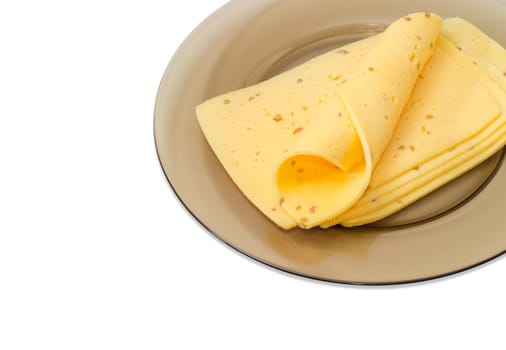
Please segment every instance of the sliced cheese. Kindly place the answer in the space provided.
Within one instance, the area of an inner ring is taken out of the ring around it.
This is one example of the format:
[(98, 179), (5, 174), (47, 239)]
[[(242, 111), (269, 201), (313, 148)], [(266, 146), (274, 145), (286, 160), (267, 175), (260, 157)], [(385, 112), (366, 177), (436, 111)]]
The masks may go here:
[(444, 23), (440, 34), (453, 44), (465, 55), (481, 68), (493, 81), (506, 90), (506, 50), (498, 43), (488, 36), (478, 28), (470, 23), (460, 18), (447, 18)]
[(276, 185), (275, 176), (281, 162), (293, 145), (303, 137), (319, 110), (336, 98), (338, 88), (347, 78), (347, 73), (354, 70), (371, 47), (377, 43), (379, 38), (375, 37), (368, 40), (357, 42), (340, 49), (329, 52), (262, 83), (216, 97), (198, 106), (196, 111), (201, 128), (212, 149), (234, 182), (256, 207), (277, 224), (286, 229), (294, 227), (298, 224), (281, 206), (283, 202)]
[[(379, 39), (378, 44), (370, 50), (358, 67), (347, 75), (346, 81), (337, 89), (338, 97), (322, 108), (316, 117), (317, 122), (311, 125), (299, 143), (294, 145), (279, 169), (277, 176), (278, 189), (283, 200), (283, 207), (288, 214), (294, 218), (300, 227), (311, 227), (333, 219), (348, 209), (362, 196), (368, 185), (372, 171), (378, 162), (389, 141), (418, 76), (425, 63), (431, 56), (442, 23), (440, 17), (424, 14), (413, 14), (398, 21), (389, 26)], [(322, 142), (318, 139), (321, 135), (326, 135)], [(321, 133), (326, 128), (326, 134)]]
[(327, 53), (289, 71), (260, 84), (213, 98), (197, 107), (197, 116), (204, 134), (215, 153), (231, 177), (245, 195), (266, 215), (280, 226), (287, 229), (296, 226), (308, 228), (334, 219), (356, 203), (367, 188), (372, 172), (389, 142), (418, 75), (431, 55), (443, 21), (438, 16), (427, 14), (412, 14), (394, 23), (382, 34)]
[(262, 83), (213, 98), (197, 107), (197, 116), (204, 135), (231, 178), (256, 207), (282, 228), (342, 225), (357, 226), (379, 220), (398, 211), (481, 163), (504, 146), (506, 137), (506, 51), (477, 28), (462, 19), (448, 19), (444, 22), (436, 15), (419, 13), (407, 16), (389, 26), (384, 33), (329, 52)]
[[(481, 59), (472, 55), (473, 49), (466, 53), (467, 43), (486, 39), (481, 35), (469, 35), (469, 30), (452, 29), (463, 34), (464, 39), (453, 33), (459, 39), (454, 45), (441, 36), (434, 54), (424, 69), (402, 116), (395, 134), (380, 163), (373, 173), (368, 191), (364, 195), (351, 209), (336, 220), (345, 226), (356, 226), (376, 221), (396, 212), (459, 176), (484, 161), (503, 147), (506, 142), (506, 118), (504, 114), (506, 103), (506, 92), (497, 82), (498, 76), (495, 71), (484, 70), (483, 67), (496, 67), (495, 58), (501, 56), (499, 51), (490, 56), (480, 55)], [(467, 22), (450, 20), (449, 24), (468, 27)], [(491, 42), (484, 42), (482, 46), (498, 48)], [(476, 60), (480, 60), (481, 64), (477, 64)], [(326, 227), (334, 223), (326, 223)]]

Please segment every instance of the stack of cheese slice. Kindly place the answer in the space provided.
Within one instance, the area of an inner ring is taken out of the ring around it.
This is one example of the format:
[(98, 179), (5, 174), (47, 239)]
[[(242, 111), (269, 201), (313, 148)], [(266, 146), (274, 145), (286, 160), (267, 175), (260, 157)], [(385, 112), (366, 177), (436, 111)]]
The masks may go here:
[(342, 225), (357, 226), (381, 219), (401, 209), (480, 163), (504, 146), (506, 139), (506, 103), (505, 50), (467, 22), (458, 19), (442, 20), (438, 15), (417, 13), (407, 16), (393, 23), (381, 34), (324, 54), (265, 82), (211, 99), (197, 107), (198, 120), (206, 138), (226, 170), (244, 194), (268, 217), (283, 228)]

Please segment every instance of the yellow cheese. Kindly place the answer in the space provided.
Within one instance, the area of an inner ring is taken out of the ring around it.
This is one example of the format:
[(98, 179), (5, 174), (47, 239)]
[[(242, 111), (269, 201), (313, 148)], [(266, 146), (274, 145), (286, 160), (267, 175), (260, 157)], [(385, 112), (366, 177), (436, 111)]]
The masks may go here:
[(282, 200), (277, 188), (274, 178), (282, 160), (293, 145), (302, 138), (315, 117), (322, 108), (336, 97), (338, 87), (347, 77), (346, 73), (355, 69), (367, 52), (378, 40), (374, 38), (352, 44), (341, 49), (332, 51), (316, 58), (260, 84), (216, 97), (198, 106), (196, 111), (201, 128), (210, 145), (227, 172), (239, 188), (259, 210), (280, 226), (287, 229), (297, 225), (296, 221), (282, 209)]
[[(293, 217), (301, 227), (311, 227), (333, 219), (348, 209), (362, 196), (368, 185), (372, 171), (389, 142), (398, 120), (419, 74), (425, 63), (430, 57), (441, 26), (441, 19), (435, 15), (415, 14), (406, 17), (392, 24), (379, 39), (378, 44), (368, 52), (363, 61), (355, 70), (347, 74), (347, 82), (338, 87), (339, 97), (324, 107), (316, 117), (316, 131), (311, 124), (300, 143), (295, 144), (282, 164), (277, 175), (277, 182), (285, 211)], [(323, 142), (318, 143), (319, 131), (326, 128), (327, 132)], [(348, 164), (343, 164), (342, 156), (349, 160)], [(351, 136), (355, 130), (359, 140)], [(336, 151), (342, 157), (334, 157)], [(349, 137), (342, 135), (347, 130)]]
[(398, 211), (479, 164), (506, 144), (506, 50), (466, 21), (452, 18), (443, 22), (437, 15), (417, 13), (403, 18), (389, 26), (384, 33), (329, 52), (262, 83), (213, 98), (197, 107), (197, 114), (203, 133), (220, 161), (239, 188), (259, 210), (283, 228), (342, 225), (347, 226), (363, 225), (381, 219)]
[(480, 67), (493, 81), (506, 90), (506, 50), (494, 40), (489, 37), (479, 29), (470, 23), (460, 18), (449, 18), (444, 21), (443, 27), (440, 34), (456, 46), (460, 51)]
[(206, 138), (228, 173), (245, 195), (266, 215), (280, 226), (287, 229), (296, 226), (308, 228), (332, 220), (344, 212), (360, 199), (369, 184), (371, 174), (388, 144), (404, 107), (408, 100), (418, 75), (431, 55), (443, 21), (437, 15), (423, 14), (412, 14), (394, 23), (381, 35), (332, 51), (265, 82), (211, 99), (197, 107), (198, 120)]
[[(451, 37), (455, 45), (445, 39), (446, 35), (438, 40), (436, 50), (424, 69), (402, 116), (395, 134), (380, 163), (373, 173), (368, 191), (364, 195), (351, 209), (333, 222), (329, 222), (321, 226), (327, 227), (337, 222), (347, 226), (357, 226), (381, 219), (396, 212), (479, 164), (502, 148), (506, 142), (506, 118), (504, 114), (506, 103), (506, 94), (502, 84), (497, 84), (504, 78), (497, 74), (497, 67), (506, 61), (496, 61), (497, 57), (506, 58), (504, 48), (501, 52), (496, 43), (479, 32), (465, 21), (452, 19), (445, 23), (444, 28), (452, 27)], [(482, 51), (475, 49), (480, 46), (486, 49)], [(491, 55), (482, 54), (491, 51)]]

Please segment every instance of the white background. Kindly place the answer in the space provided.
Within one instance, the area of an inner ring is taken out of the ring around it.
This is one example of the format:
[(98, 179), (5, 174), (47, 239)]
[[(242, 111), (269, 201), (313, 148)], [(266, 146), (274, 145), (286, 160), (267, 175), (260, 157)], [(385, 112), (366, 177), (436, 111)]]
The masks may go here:
[(407, 349), (504, 349), (506, 345), (506, 258), (457, 276), (412, 286), (380, 288), (347, 287), (315, 282), (271, 270), (238, 254), (201, 229), (180, 206), (168, 186), (157, 161), (152, 133), (152, 114), (158, 83), (171, 56), (190, 30), (226, 1), (48, 1), (2, 1), (0, 7), (0, 349), (9, 349)]

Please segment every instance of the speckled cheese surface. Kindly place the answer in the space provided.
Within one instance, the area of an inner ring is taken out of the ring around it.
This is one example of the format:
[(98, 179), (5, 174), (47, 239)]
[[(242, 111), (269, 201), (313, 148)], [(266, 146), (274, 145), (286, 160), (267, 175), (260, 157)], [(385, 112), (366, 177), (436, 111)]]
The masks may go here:
[[(197, 106), (197, 116), (204, 135), (223, 166), (239, 188), (257, 208), (278, 225), (286, 229), (297, 226), (305, 228), (338, 224), (353, 226), (378, 220), (399, 210), (486, 159), (504, 145), (504, 77), (499, 73), (502, 68), (494, 66), (505, 51), (478, 30), (462, 20), (450, 19), (444, 22), (437, 15), (418, 13), (406, 16), (390, 25), (384, 33), (329, 52), (262, 83), (213, 98)], [(467, 41), (470, 32), (479, 40)], [(485, 46), (489, 53), (481, 52)]]

